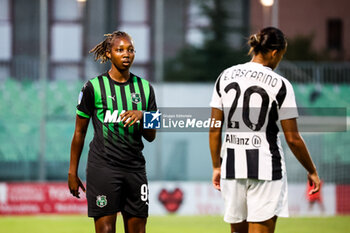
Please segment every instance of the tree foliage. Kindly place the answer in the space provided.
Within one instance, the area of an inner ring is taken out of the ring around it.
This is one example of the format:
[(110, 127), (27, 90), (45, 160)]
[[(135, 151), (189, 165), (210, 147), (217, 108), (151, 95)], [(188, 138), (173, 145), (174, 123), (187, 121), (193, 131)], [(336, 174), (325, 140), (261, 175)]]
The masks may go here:
[(205, 37), (203, 45), (199, 47), (188, 45), (178, 52), (175, 58), (168, 60), (165, 65), (165, 81), (171, 81), (191, 82), (200, 81), (214, 81), (223, 70), (233, 65), (249, 60), (247, 54), (247, 50), (236, 50), (232, 48), (228, 42), (228, 34), (231, 29), (227, 22), (229, 16), (224, 7), (223, 0), (213, 0), (211, 5), (209, 1), (200, 1), (202, 13), (208, 17), (210, 22), (209, 26), (201, 29)]
[(297, 36), (293, 37), (295, 38), (288, 39), (288, 46), (287, 51), (285, 57), (287, 60), (294, 61), (316, 61), (327, 60), (328, 56), (326, 52), (320, 52), (313, 49), (312, 45), (314, 36), (312, 35), (301, 35)]

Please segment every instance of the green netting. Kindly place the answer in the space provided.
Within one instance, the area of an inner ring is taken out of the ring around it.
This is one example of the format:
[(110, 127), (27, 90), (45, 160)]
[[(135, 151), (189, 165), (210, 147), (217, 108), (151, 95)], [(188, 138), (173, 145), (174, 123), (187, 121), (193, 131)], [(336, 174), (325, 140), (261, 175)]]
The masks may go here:
[[(326, 84), (322, 85), (306, 84), (296, 84), (294, 87), (297, 102), (299, 107), (303, 107), (312, 111), (313, 108), (332, 108), (335, 112), (337, 107), (349, 109), (350, 105), (350, 85), (342, 85)], [(321, 153), (322, 163), (329, 164), (350, 164), (350, 155), (346, 152), (350, 151), (350, 132), (339, 132), (335, 133), (322, 133), (322, 139), (316, 140), (311, 140), (311, 144), (314, 144), (323, 149), (319, 152)], [(316, 109), (318, 113), (323, 112), (318, 109)], [(346, 112), (349, 116), (349, 111)]]
[(295, 84), (294, 87), (297, 102), (299, 107), (322, 108), (332, 108), (339, 107), (346, 108), (350, 107), (350, 85), (338, 85), (326, 84), (322, 85), (306, 84)]
[[(1, 84), (0, 101), (1, 101), (0, 110), (0, 161), (36, 161), (39, 153), (40, 135), (40, 124), (43, 120), (46, 121), (46, 152), (47, 160), (69, 160), (69, 145), (74, 129), (74, 125), (75, 109), (79, 92), (83, 82), (72, 83), (64, 82), (51, 82), (47, 84), (45, 102), (43, 102), (42, 83), (34, 82), (27, 82), (23, 83), (8, 79)], [(42, 111), (45, 103), (47, 110)]]

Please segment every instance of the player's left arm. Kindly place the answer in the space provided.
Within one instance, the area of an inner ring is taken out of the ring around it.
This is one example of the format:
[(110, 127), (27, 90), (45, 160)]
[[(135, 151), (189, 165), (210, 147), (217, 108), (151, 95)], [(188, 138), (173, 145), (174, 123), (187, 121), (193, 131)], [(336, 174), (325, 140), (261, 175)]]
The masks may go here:
[[(157, 111), (157, 108), (156, 99), (153, 87), (150, 84), (150, 89), (149, 102), (148, 106), (147, 111)], [(142, 134), (142, 135), (148, 142), (152, 142), (156, 137), (156, 129), (143, 129)]]
[(287, 143), (289, 147), (297, 159), (301, 164), (308, 172), (308, 179), (311, 184), (315, 184), (315, 186), (310, 192), (310, 194), (315, 193), (319, 191), (320, 178), (319, 178), (315, 164), (314, 164), (306, 145), (302, 137), (299, 132), (297, 122), (298, 113), (297, 108), (294, 91), (292, 86), (290, 82), (286, 80), (282, 83), (285, 84), (284, 90), (285, 94), (285, 98), (283, 99), (278, 112), (279, 117), (284, 134)]
[(144, 129), (143, 132), (143, 136), (148, 142), (152, 142), (155, 139), (156, 135), (156, 130), (154, 129)]
[(139, 110), (129, 110), (121, 114), (120, 115), (121, 119), (124, 124), (124, 127), (129, 127), (135, 124), (136, 123), (141, 121), (143, 116), (143, 112)]
[[(143, 117), (143, 112), (139, 110), (129, 110), (120, 115), (125, 127), (129, 127), (133, 125), (138, 122), (142, 122), (141, 121)], [(156, 130), (154, 129), (143, 129), (142, 131), (142, 135), (147, 141), (151, 142), (155, 139), (156, 135)]]
[[(129, 127), (135, 124), (136, 123), (140, 123), (143, 117), (143, 112), (139, 110), (129, 110), (125, 112), (121, 114), (120, 113), (121, 120), (124, 124), (124, 127)], [(155, 111), (157, 110), (157, 106), (155, 100), (155, 96), (154, 91), (152, 86), (150, 86), (149, 105), (147, 109), (147, 111)]]
[(281, 125), (284, 132), (285, 138), (288, 145), (291, 150), (297, 159), (308, 172), (308, 179), (310, 183), (316, 186), (311, 190), (309, 194), (312, 194), (318, 192), (320, 188), (320, 180), (315, 166), (308, 150), (303, 139), (298, 130), (296, 118), (289, 119), (281, 120)]
[[(135, 124), (136, 123), (141, 122), (143, 117), (143, 112), (139, 110), (128, 110), (120, 115), (121, 119), (124, 124), (124, 127), (129, 127)], [(151, 142), (155, 139), (156, 135), (156, 130), (154, 129), (143, 129), (142, 131), (142, 135), (147, 141)], [(148, 111), (155, 111), (157, 110), (157, 106), (156, 104), (154, 91), (151, 85), (150, 87), (150, 91)]]

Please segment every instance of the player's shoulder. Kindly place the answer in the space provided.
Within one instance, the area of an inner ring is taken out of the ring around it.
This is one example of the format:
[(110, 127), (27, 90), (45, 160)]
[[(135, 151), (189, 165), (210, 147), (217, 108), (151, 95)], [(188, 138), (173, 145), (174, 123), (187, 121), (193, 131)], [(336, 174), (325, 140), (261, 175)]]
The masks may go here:
[(293, 87), (290, 81), (286, 78), (279, 74), (275, 73), (279, 78), (280, 79), (282, 83), (285, 83), (283, 84), (287, 87), (286, 88), (290, 90), (291, 89), (293, 89)]
[(150, 82), (146, 79), (132, 73), (130, 73), (130, 75), (133, 81), (141, 82), (146, 84), (150, 85)]
[(227, 75), (228, 73), (232, 73), (234, 71), (242, 68), (246, 63), (242, 63), (244, 64), (239, 64), (233, 65), (227, 68), (223, 71), (221, 75)]
[(268, 67), (261, 65), (260, 70), (267, 74), (267, 76), (265, 77), (271, 76), (271, 79), (269, 78), (265, 80), (272, 80), (271, 83), (272, 86), (274, 87), (281, 88), (283, 85), (283, 83), (286, 87), (288, 89), (292, 88), (292, 85), (288, 79), (283, 76), (283, 75)]
[(102, 83), (103, 83), (105, 79), (110, 79), (110, 77), (108, 73), (109, 72), (105, 72), (103, 73), (102, 73), (89, 79), (84, 85), (85, 86), (90, 89), (92, 90), (97, 89), (99, 89), (102, 81)]
[(238, 69), (242, 65), (238, 64), (236, 65), (234, 65), (227, 68), (222, 71), (218, 77), (216, 81), (216, 85), (218, 85), (228, 79), (229, 76), (232, 76), (233, 72)]
[(96, 81), (101, 77), (109, 77), (109, 76), (108, 72), (104, 72), (100, 74), (89, 79), (88, 81), (92, 82)]
[(143, 88), (147, 88), (148, 87), (153, 90), (153, 86), (151, 84), (147, 79), (139, 77), (139, 76), (132, 73), (130, 74), (131, 76), (132, 82), (136, 83), (141, 84)]
[(89, 79), (86, 83), (87, 85), (92, 86), (96, 83), (100, 82), (99, 81), (99, 77), (104, 77), (102, 76), (108, 77), (108, 75), (106, 71), (105, 73), (99, 74), (101, 75), (94, 76), (94, 77)]
[(225, 77), (232, 76), (241, 76), (245, 74), (248, 70), (253, 70), (257, 68), (255, 64), (251, 62), (245, 62), (247, 63), (236, 64), (229, 67), (224, 70), (221, 74), (221, 76)]
[(97, 81), (98, 80), (94, 80), (98, 78), (96, 77), (94, 78), (92, 78), (86, 81), (83, 85), (82, 90), (93, 90), (94, 88), (94, 87), (93, 83)]

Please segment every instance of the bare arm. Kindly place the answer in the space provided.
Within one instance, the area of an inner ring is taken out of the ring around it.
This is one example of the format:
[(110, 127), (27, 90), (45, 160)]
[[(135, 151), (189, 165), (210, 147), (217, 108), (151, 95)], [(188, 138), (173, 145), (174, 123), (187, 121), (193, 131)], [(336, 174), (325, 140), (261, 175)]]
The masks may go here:
[(315, 187), (310, 194), (318, 192), (320, 188), (320, 180), (318, 176), (316, 168), (308, 151), (304, 141), (298, 131), (297, 122), (295, 118), (291, 119), (283, 120), (282, 119), (281, 124), (284, 132), (285, 138), (289, 147), (297, 159), (308, 172), (308, 178), (310, 183), (314, 183)]
[[(221, 143), (222, 145), (221, 138), (222, 129), (222, 125), (221, 123), (221, 127), (217, 128), (218, 127), (211, 127), (209, 133), (209, 143), (212, 161), (213, 171), (212, 182), (214, 187), (218, 190), (220, 190), (220, 184), (221, 170), (220, 165), (221, 167), (220, 157)], [(222, 111), (216, 108), (212, 108), (211, 115), (211, 119), (214, 120), (218, 120), (222, 122), (223, 124), (223, 121), (224, 115)]]
[(156, 135), (156, 130), (154, 129), (144, 129), (143, 132), (143, 134), (142, 134), (145, 139), (149, 142), (151, 142), (155, 139)]
[[(124, 123), (124, 127), (134, 125), (137, 121), (141, 121), (143, 117), (143, 115), (142, 111), (136, 110), (130, 110), (120, 115), (122, 120)], [(142, 131), (142, 135), (147, 141), (151, 142), (155, 139), (156, 135), (156, 130), (154, 129), (145, 129)]]
[(76, 118), (76, 122), (75, 129), (71, 145), (70, 166), (69, 165), (68, 180), (68, 184), (71, 194), (79, 199), (79, 186), (85, 193), (85, 188), (82, 183), (79, 177), (78, 176), (78, 168), (82, 150), (83, 150), (84, 142), (89, 122), (89, 119), (77, 115)]

